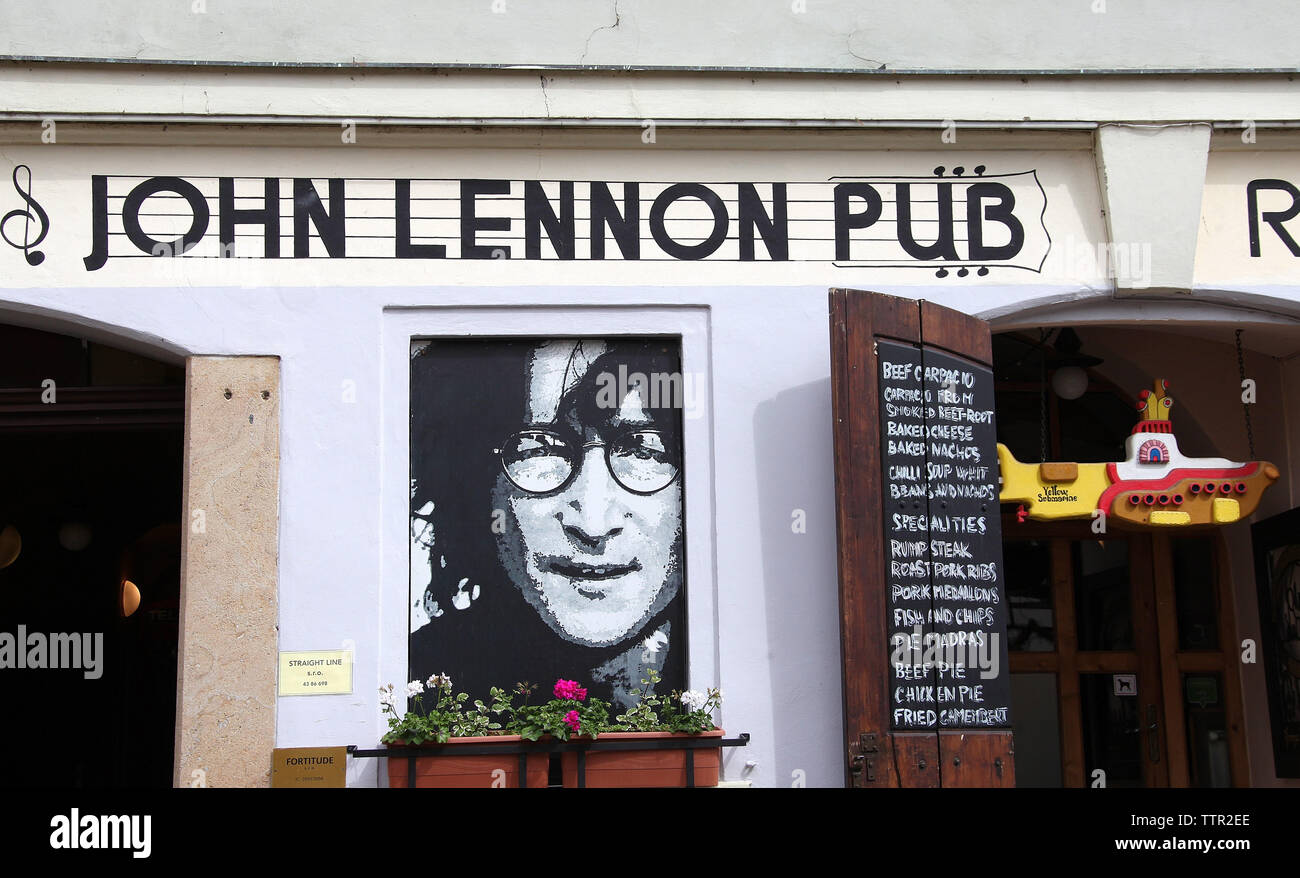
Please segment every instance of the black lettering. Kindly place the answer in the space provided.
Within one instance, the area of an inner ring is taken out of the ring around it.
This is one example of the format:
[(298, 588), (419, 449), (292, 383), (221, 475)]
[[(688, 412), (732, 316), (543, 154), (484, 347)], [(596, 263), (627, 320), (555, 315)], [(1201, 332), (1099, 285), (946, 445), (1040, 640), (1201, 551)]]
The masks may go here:
[(753, 183), (740, 183), (739, 187), (738, 208), (738, 237), (741, 261), (755, 261), (754, 232), (756, 226), (763, 239), (771, 261), (787, 261), (789, 255), (786, 183), (773, 183), (773, 211), (771, 217), (767, 213)]
[[(834, 187), (835, 260), (840, 261), (850, 260), (850, 230), (871, 227), (879, 218), (882, 211), (882, 199), (874, 187), (866, 183), (840, 183)], [(865, 202), (864, 210), (857, 212), (850, 212), (850, 198), (859, 198)]]
[[(967, 213), (968, 257), (971, 261), (980, 262), (1013, 258), (1023, 248), (1024, 232), (1022, 224), (1014, 214), (1015, 199), (1012, 190), (1003, 184), (995, 182), (982, 182), (970, 185), (966, 191)], [(1010, 239), (1007, 244), (999, 246), (985, 246), (984, 241), (984, 224), (985, 220), (1000, 223), (1010, 230)], [(985, 207), (982, 203), (984, 198), (998, 198), (998, 203)]]
[(895, 205), (897, 218), (896, 224), (898, 241), (905, 251), (915, 259), (928, 260), (939, 258), (954, 260), (959, 259), (954, 243), (953, 224), (952, 183), (938, 183), (938, 229), (934, 243), (927, 245), (918, 244), (912, 230), (910, 183), (897, 183), (897, 197)]
[[(1258, 179), (1247, 183), (1248, 228), (1250, 257), (1261, 257), (1259, 221), (1261, 219), (1271, 227), (1293, 256), (1300, 257), (1300, 247), (1283, 226), (1283, 223), (1300, 215), (1300, 190), (1285, 180), (1275, 179)], [(1257, 193), (1260, 189), (1286, 192), (1291, 196), (1292, 202), (1288, 209), (1259, 213)]]
[[(179, 256), (188, 251), (200, 241), (208, 228), (210, 214), (206, 199), (194, 185), (178, 177), (153, 177), (136, 186), (124, 200), (121, 217), (125, 233), (132, 244), (142, 251), (156, 255)], [(162, 192), (178, 194), (186, 200), (193, 215), (190, 228), (182, 237), (171, 242), (158, 241), (144, 233), (139, 223), (139, 211), (146, 198)]]
[(547, 237), (561, 260), (573, 260), (575, 255), (574, 184), (568, 180), (560, 183), (560, 211), (558, 217), (550, 202), (540, 181), (526, 181), (524, 185), (525, 259), (541, 259), (541, 228), (545, 226)]
[(325, 209), (312, 181), (304, 178), (294, 178), (294, 258), (307, 258), (310, 254), (310, 226), (314, 226), (330, 258), (342, 258), (346, 256), (346, 203), (343, 178), (332, 178), (328, 180), (329, 210)]
[(263, 181), (263, 199), (260, 207), (242, 208), (235, 207), (235, 177), (223, 177), (217, 183), (217, 208), (220, 212), (221, 254), (222, 258), (235, 255), (235, 225), (261, 225), (261, 254), (266, 259), (276, 259), (279, 255), (279, 177), (266, 177)]
[(87, 271), (96, 271), (104, 265), (108, 256), (107, 213), (107, 177), (103, 175), (92, 175), (92, 200), (91, 205), (92, 227), (92, 252), (82, 260)]
[(263, 258), (278, 258), (280, 249), (279, 178), (265, 178), (262, 208), (239, 209), (235, 208), (234, 178), (222, 177), (219, 181), (219, 225), (221, 245), (221, 258), (236, 256), (234, 246), (236, 225), (261, 225), (263, 229)]
[(510, 247), (505, 245), (489, 246), (476, 244), (476, 236), (479, 231), (509, 231), (512, 221), (507, 217), (477, 217), (475, 198), (480, 195), (509, 195), (511, 185), (509, 180), (461, 180), (460, 193), (460, 231), (461, 246), (460, 259), (485, 259), (510, 257)]
[[(674, 258), (684, 260), (696, 260), (705, 258), (715, 252), (726, 238), (729, 224), (729, 219), (725, 205), (720, 197), (706, 186), (696, 183), (679, 183), (668, 187), (654, 200), (649, 217), (652, 236), (662, 250)], [(689, 245), (679, 243), (668, 234), (665, 222), (666, 212), (671, 205), (682, 198), (696, 198), (703, 202), (710, 210), (713, 216), (713, 228), (708, 238), (701, 243)]]
[(605, 259), (605, 232), (606, 226), (613, 235), (623, 259), (636, 260), (640, 259), (639, 214), (639, 183), (624, 183), (624, 210), (619, 213), (607, 184), (594, 182), (590, 186), (590, 236), (591, 260), (601, 260)]
[(396, 220), (395, 257), (399, 259), (413, 259), (446, 258), (446, 247), (442, 244), (411, 244), (411, 217), (410, 196), (411, 180), (398, 178), (395, 182), (395, 216)]

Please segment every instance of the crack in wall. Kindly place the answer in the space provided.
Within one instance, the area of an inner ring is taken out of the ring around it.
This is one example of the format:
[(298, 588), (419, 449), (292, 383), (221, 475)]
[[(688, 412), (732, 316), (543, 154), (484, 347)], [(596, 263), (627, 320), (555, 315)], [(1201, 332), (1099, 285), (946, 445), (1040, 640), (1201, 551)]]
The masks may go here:
[(877, 59), (867, 58), (858, 54), (853, 50), (852, 45), (854, 37), (861, 32), (861, 29), (856, 29), (846, 34), (846, 50), (849, 55), (860, 61), (875, 65), (880, 65), (875, 69), (885, 69), (888, 63)]
[(621, 24), (621, 15), (618, 8), (618, 0), (613, 0), (613, 6), (614, 20), (612, 24), (599, 26), (592, 31), (588, 36), (585, 43), (583, 52), (578, 60), (579, 66), (584, 63), (589, 52), (591, 42), (595, 35), (603, 30), (608, 30), (617, 29)]

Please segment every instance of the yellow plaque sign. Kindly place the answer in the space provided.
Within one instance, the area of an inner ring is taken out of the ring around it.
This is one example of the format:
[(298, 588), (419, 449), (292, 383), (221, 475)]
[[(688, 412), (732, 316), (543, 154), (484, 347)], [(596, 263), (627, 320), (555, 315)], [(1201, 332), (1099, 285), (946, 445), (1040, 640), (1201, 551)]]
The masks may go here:
[(279, 696), (352, 694), (353, 681), (352, 652), (348, 650), (324, 651), (281, 652), (279, 666), (279, 691)]
[(278, 748), (273, 750), (273, 760), (271, 784), (272, 788), (306, 787), (328, 788), (345, 787), (346, 761), (346, 748), (342, 746), (314, 748)]

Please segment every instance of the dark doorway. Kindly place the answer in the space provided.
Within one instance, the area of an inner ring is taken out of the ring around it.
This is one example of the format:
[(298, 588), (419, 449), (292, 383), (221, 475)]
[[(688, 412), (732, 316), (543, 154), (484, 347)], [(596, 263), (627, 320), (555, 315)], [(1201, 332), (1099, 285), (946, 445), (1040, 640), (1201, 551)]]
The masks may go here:
[[(172, 783), (176, 698), (182, 480), (184, 369), (178, 364), (168, 364), (78, 338), (0, 325), (0, 626), (0, 695), (5, 705), (5, 722), (0, 724), (0, 746), (9, 758), (2, 786), (72, 788), (169, 787)], [(56, 756), (25, 752), (52, 747), (67, 749)]]
[[(1224, 536), (1214, 528), (1093, 532), (1090, 520), (1018, 521), (1015, 503), (1002, 506), (1010, 669), (1015, 729), (1017, 785), (1029, 787), (1171, 787), (1244, 785), (1248, 776), (1235, 643), (1234, 599)], [(1068, 329), (994, 335), (998, 437), (1020, 460), (1102, 462), (1121, 459), (1135, 418), (1136, 398), (1092, 370), (1103, 361), (1080, 350), (1079, 340)], [(1053, 378), (1066, 367), (1085, 373), (1074, 393), (1062, 393)], [(1196, 424), (1184, 416), (1180, 429), (1193, 432)]]

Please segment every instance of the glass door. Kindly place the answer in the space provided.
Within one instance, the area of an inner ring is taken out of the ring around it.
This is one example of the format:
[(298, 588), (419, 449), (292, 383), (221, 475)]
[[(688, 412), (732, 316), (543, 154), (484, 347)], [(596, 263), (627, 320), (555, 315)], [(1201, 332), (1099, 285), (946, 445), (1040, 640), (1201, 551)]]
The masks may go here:
[(1240, 740), (1240, 697), (1231, 649), (1231, 612), (1225, 613), (1216, 534), (1176, 537), (1143, 533), (1094, 535), (1086, 524), (1018, 523), (1012, 518), (1004, 523), (1009, 647), (1018, 785), (1079, 787), (1226, 786), (1245, 775), (1244, 751), (1232, 745)]

